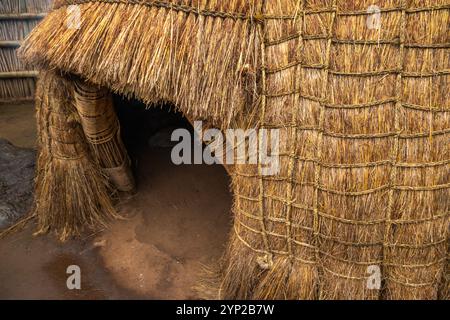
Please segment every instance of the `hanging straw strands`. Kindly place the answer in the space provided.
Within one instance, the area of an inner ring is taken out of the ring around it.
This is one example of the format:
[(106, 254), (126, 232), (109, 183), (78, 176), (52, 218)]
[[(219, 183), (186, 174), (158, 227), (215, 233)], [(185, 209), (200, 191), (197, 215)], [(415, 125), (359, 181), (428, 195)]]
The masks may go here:
[(107, 181), (96, 161), (94, 161), (89, 151), (89, 146), (84, 136), (75, 107), (73, 83), (53, 73), (42, 73), (39, 78), (36, 99), (39, 142), (38, 167), (36, 181), (35, 196), (37, 200), (35, 204), (35, 213), (38, 219), (38, 233), (46, 232), (51, 228), (63, 241), (75, 235), (80, 235), (81, 230), (85, 228), (92, 229), (105, 225), (109, 219), (118, 217), (111, 203), (110, 196), (111, 190)]
[[(23, 57), (32, 65), (72, 73), (125, 95), (137, 97), (147, 103), (170, 100), (192, 120), (203, 119), (220, 128), (276, 128), (280, 130), (280, 172), (273, 176), (263, 176), (259, 165), (233, 165), (232, 174), (234, 225), (226, 253), (208, 289), (217, 297), (232, 299), (449, 299), (448, 248), (450, 217), (450, 166), (449, 33), (450, 9), (446, 0), (379, 0), (381, 28), (369, 28), (367, 9), (373, 1), (318, 0), (215, 1), (211, 0), (143, 1), (126, 0), (112, 1), (58, 0), (56, 8), (30, 36), (22, 49)], [(65, 22), (67, 4), (79, 4), (83, 19), (80, 30), (67, 29)], [(367, 286), (371, 271), (381, 270), (381, 289), (374, 290)], [(59, 213), (50, 209), (41, 215), (48, 218)], [(60, 221), (72, 219), (68, 216), (59, 216)]]

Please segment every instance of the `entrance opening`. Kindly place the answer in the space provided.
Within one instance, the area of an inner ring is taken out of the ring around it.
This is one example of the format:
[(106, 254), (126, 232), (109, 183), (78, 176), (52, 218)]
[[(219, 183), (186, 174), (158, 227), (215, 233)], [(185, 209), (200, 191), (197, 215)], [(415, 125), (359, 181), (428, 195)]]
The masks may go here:
[(169, 104), (149, 108), (137, 101), (115, 96), (115, 104), (121, 124), (122, 136), (130, 157), (137, 187), (137, 193), (119, 204), (119, 211), (127, 220), (114, 222), (110, 228), (104, 232), (103, 238), (109, 244), (100, 249), (106, 268), (110, 270), (121, 286), (134, 290), (146, 297), (166, 299), (184, 299), (197, 298), (194, 286), (198, 285), (202, 266), (217, 262), (223, 253), (231, 227), (231, 195), (229, 189), (229, 177), (225, 169), (220, 165), (175, 165), (171, 160), (171, 150), (176, 142), (171, 142), (171, 133), (178, 128), (185, 128), (192, 132), (193, 128), (189, 122)]

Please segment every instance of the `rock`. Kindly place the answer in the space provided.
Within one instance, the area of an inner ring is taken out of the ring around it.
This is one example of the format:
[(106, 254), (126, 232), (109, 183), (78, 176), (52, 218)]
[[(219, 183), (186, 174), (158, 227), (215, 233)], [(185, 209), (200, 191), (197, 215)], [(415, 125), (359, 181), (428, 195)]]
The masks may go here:
[(35, 162), (36, 154), (35, 150), (31, 149), (20, 148), (13, 145), (5, 139), (0, 139), (0, 229), (7, 227), (12, 224), (28, 212), (32, 204), (34, 183), (33, 182), (35, 171)]

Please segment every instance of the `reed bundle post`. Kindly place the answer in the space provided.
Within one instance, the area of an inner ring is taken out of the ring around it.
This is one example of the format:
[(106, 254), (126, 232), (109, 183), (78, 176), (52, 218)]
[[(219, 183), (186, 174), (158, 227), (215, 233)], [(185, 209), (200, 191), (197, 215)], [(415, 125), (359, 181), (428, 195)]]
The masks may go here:
[(135, 188), (135, 182), (131, 170), (128, 155), (120, 135), (120, 124), (114, 109), (113, 100), (112, 96), (109, 91), (81, 80), (75, 80), (75, 103), (85, 135), (92, 149), (94, 154), (100, 165), (116, 188), (120, 191), (127, 192), (133, 192)]
[(85, 228), (94, 230), (105, 225), (110, 219), (118, 217), (112, 205), (111, 197), (112, 191), (107, 180), (97, 163), (94, 159), (78, 119), (77, 111), (74, 107), (73, 86), (72, 82), (52, 72), (42, 72), (37, 82), (36, 103), (36, 112), (39, 145), (36, 177), (34, 213), (38, 220), (38, 234), (50, 231), (55, 232), (62, 241), (74, 236), (79, 236)]

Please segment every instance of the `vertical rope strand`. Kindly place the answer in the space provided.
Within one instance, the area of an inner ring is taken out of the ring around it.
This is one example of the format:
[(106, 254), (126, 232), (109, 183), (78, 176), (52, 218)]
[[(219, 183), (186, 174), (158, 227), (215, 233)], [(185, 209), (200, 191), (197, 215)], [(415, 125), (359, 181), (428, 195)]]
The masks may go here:
[[(262, 166), (260, 156), (258, 162), (259, 188), (259, 209), (261, 233), (263, 240), (266, 256), (265, 256), (258, 260), (260, 265), (264, 269), (270, 269), (273, 264), (272, 255), (268, 239), (265, 217), (264, 196), (264, 182)], [(265, 54), (266, 52), (264, 31), (265, 33), (265, 23), (264, 20), (259, 22), (257, 26), (260, 43), (261, 63), (263, 67), (261, 69), (261, 88), (262, 92), (261, 97), (261, 101), (260, 124), (259, 129), (261, 130), (265, 128), (265, 119), (267, 99), (266, 92), (266, 68), (265, 70), (266, 60)], [(261, 16), (263, 16), (265, 4), (265, 1), (262, 1), (261, 8)], [(259, 139), (259, 146), (261, 144), (262, 135), (260, 130)], [(259, 150), (260, 154), (261, 150)]]
[[(291, 134), (292, 146), (290, 154), (290, 160), (288, 170), (288, 176), (290, 180), (287, 189), (287, 198), (289, 202), (286, 205), (286, 229), (288, 254), (291, 261), (294, 257), (292, 249), (292, 205), (295, 200), (293, 197), (295, 168), (298, 161), (296, 156), (298, 149), (298, 133), (299, 129), (297, 125), (298, 117), (298, 112), (300, 107), (299, 102), (299, 98), (302, 93), (303, 68), (303, 64), (297, 66), (294, 76), (294, 88), (297, 88), (299, 82), (300, 84), (300, 93), (294, 96), (294, 109), (292, 115), (292, 122), (296, 126), (290, 129), (292, 130)], [(303, 48), (303, 35), (304, 13), (304, 6), (305, 0), (298, 0), (299, 7), (296, 9), (301, 11), (301, 20), (299, 33), (300, 35), (298, 40), (299, 44), (299, 48)], [(298, 81), (296, 75), (297, 68), (300, 70), (300, 76)]]
[[(322, 91), (324, 95), (321, 99), (320, 106), (319, 126), (320, 130), (318, 134), (318, 138), (316, 156), (314, 179), (315, 183), (314, 198), (314, 203), (313, 242), (315, 249), (315, 255), (316, 263), (319, 264), (319, 242), (318, 244), (320, 230), (319, 221), (319, 211), (318, 209), (319, 203), (318, 199), (319, 191), (321, 167), (321, 160), (322, 156), (321, 151), (323, 140), (325, 109), (325, 104), (328, 103), (328, 92), (327, 88), (328, 84), (331, 49), (337, 11), (337, 0), (333, 0), (332, 6), (331, 21), (330, 28), (327, 39), (327, 43), (325, 59), (325, 75), (324, 77)], [(319, 297), (321, 296), (319, 292)]]
[[(396, 79), (396, 102), (394, 108), (394, 124), (397, 134), (394, 138), (394, 144), (390, 155), (391, 165), (391, 170), (389, 180), (389, 192), (387, 216), (386, 216), (384, 237), (383, 246), (383, 263), (387, 263), (389, 254), (388, 253), (390, 241), (389, 240), (389, 235), (391, 231), (392, 223), (392, 219), (394, 208), (394, 190), (399, 148), (399, 138), (401, 131), (399, 120), (399, 111), (402, 107), (402, 76), (404, 68), (404, 45), (405, 39), (406, 17), (405, 11), (406, 9), (406, 5), (405, 0), (402, 0), (402, 10), (400, 24), (400, 32), (399, 36), (400, 40), (399, 49), (399, 72)], [(383, 279), (387, 278), (386, 266), (383, 267)]]

